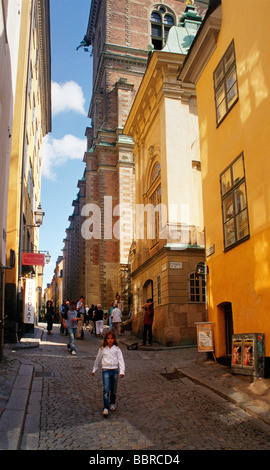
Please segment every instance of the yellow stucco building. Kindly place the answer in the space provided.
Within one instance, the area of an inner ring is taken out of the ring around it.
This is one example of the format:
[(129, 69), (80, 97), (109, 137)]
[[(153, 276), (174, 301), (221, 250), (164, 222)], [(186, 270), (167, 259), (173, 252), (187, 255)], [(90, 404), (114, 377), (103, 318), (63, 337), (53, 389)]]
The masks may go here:
[(213, 1), (184, 64), (179, 77), (183, 84), (196, 84), (197, 94), (202, 172), (203, 202), (206, 237), (206, 250), (208, 297), (208, 318), (213, 322), (217, 357), (231, 355), (232, 334), (261, 333), (265, 334), (265, 351), (266, 363), (270, 356), (270, 318), (269, 314), (270, 294), (270, 223), (269, 200), (270, 166), (268, 157), (270, 69), (269, 30), (269, 0), (252, 1), (216, 0)]
[(16, 262), (14, 268), (6, 272), (5, 307), (5, 313), (7, 317), (5, 324), (5, 335), (7, 341), (15, 341), (17, 333), (22, 334), (24, 292), (26, 278), (35, 278), (35, 292), (39, 291), (42, 284), (42, 267), (36, 268), (35, 264), (23, 263), (23, 253), (34, 253), (38, 252), (39, 229), (35, 223), (35, 212), (40, 208), (41, 178), (42, 144), (44, 136), (51, 131), (51, 66), (50, 43), (50, 21), (49, 0), (21, 0), (20, 13), (21, 17), (15, 98), (9, 178), (7, 222), (7, 253), (11, 248), (16, 254)]
[(204, 241), (204, 229), (202, 209), (200, 153), (198, 143), (198, 125), (195, 86), (181, 86), (178, 78), (179, 66), (183, 62), (200, 24), (201, 18), (193, 7), (189, 5), (179, 26), (171, 28), (166, 46), (160, 51), (154, 50), (124, 128), (124, 133), (134, 138), (135, 182), (135, 236), (130, 255), (132, 304), (132, 332), (139, 336), (143, 332), (144, 310), (142, 306), (149, 298), (153, 298), (154, 308), (153, 334), (155, 340), (165, 345), (187, 345), (196, 343), (196, 322), (205, 321), (205, 286), (203, 278), (196, 277), (196, 265), (205, 260)]

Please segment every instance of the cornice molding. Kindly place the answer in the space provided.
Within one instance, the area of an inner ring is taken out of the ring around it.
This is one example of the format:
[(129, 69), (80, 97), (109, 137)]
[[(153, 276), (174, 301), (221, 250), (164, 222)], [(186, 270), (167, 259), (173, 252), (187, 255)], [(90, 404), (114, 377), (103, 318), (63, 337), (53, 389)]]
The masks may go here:
[(51, 52), (50, 29), (50, 4), (49, 0), (36, 0), (36, 22), (40, 59), (40, 65), (39, 69), (41, 88), (41, 107), (42, 129), (43, 137), (52, 130), (51, 113)]
[[(135, 49), (128, 47), (119, 46), (111, 44), (104, 44), (104, 48), (99, 61), (97, 73), (88, 114), (89, 119), (93, 117), (93, 111), (96, 99), (100, 97), (100, 88), (101, 84), (104, 74), (106, 68), (109, 69), (116, 70), (118, 69), (117, 65), (124, 64), (128, 67), (125, 71), (125, 73), (129, 73), (132, 75), (138, 75), (143, 76), (144, 73), (147, 66), (148, 52), (140, 49)], [(134, 70), (135, 67), (140, 70)], [(120, 67), (119, 70), (124, 71)]]
[(89, 45), (93, 45), (92, 44), (93, 35), (95, 34), (95, 27), (99, 13), (101, 2), (101, 0), (92, 0), (91, 4), (91, 8), (90, 13), (88, 25), (86, 35), (89, 42)]
[(203, 24), (202, 28), (197, 35), (196, 38), (188, 54), (178, 77), (181, 82), (197, 84), (198, 81), (205, 67), (216, 48), (222, 20), (222, 8), (220, 4), (212, 14), (208, 16)]
[(179, 100), (186, 103), (191, 96), (196, 96), (196, 89), (194, 84), (185, 85), (178, 81), (178, 75), (185, 58), (184, 54), (179, 54), (160, 51), (154, 51), (133, 104), (125, 125), (124, 131), (127, 135), (131, 135), (136, 140), (143, 138), (150, 122), (154, 120), (160, 109), (160, 104), (164, 98)]

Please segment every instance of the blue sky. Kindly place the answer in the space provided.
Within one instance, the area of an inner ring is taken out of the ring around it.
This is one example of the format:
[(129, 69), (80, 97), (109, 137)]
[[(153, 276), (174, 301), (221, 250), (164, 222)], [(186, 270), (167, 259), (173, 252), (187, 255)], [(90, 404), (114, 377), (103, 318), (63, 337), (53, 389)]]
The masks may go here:
[(62, 255), (63, 241), (65, 237), (65, 229), (69, 226), (68, 218), (73, 212), (72, 202), (76, 197), (78, 190), (77, 186), (78, 180), (82, 177), (85, 166), (83, 158), (86, 147), (85, 129), (92, 124), (87, 116), (91, 98), (92, 84), (92, 60), (89, 52), (84, 52), (83, 48), (76, 49), (86, 33), (90, 10), (91, 0), (51, 0), (51, 28), (52, 90), (52, 131), (45, 139), (43, 153), (41, 192), (41, 204), (45, 214), (43, 225), (40, 228), (40, 236), (39, 249), (51, 253), (51, 261), (44, 269), (44, 286), (51, 281), (58, 256)]

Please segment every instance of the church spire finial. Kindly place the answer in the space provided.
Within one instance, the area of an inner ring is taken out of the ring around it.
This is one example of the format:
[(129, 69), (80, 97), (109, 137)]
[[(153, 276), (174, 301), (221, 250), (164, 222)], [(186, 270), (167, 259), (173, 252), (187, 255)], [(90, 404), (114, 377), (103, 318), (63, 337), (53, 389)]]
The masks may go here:
[(195, 0), (185, 0), (186, 8), (184, 13), (180, 20), (179, 26), (181, 26), (186, 27), (188, 23), (190, 25), (188, 26), (194, 25), (192, 26), (196, 28), (194, 29), (198, 29), (198, 27), (202, 21), (202, 18), (198, 13), (195, 6), (194, 1)]

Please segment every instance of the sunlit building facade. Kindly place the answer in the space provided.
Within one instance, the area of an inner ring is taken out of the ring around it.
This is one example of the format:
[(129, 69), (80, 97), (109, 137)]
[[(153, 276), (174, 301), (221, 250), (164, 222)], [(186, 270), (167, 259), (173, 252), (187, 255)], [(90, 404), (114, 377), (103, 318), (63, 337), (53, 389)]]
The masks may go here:
[[(100, 208), (98, 230), (93, 235), (91, 222), (92, 213), (89, 205), (82, 216), (83, 235), (85, 239), (85, 289), (86, 303), (91, 304), (101, 303), (104, 309), (109, 308), (110, 302), (120, 295), (126, 314), (130, 311), (131, 300), (129, 288), (129, 261), (130, 247), (134, 238), (133, 214), (135, 202), (135, 165), (133, 151), (133, 139), (123, 133), (123, 129), (147, 67), (150, 49), (161, 50), (165, 45), (170, 30), (173, 26), (178, 25), (186, 7), (186, 1), (169, 0), (161, 3), (154, 3), (150, 0), (144, 1), (113, 2), (92, 0), (87, 31), (83, 43), (85, 47), (91, 48), (93, 64), (93, 87), (89, 113), (92, 125), (86, 130), (87, 142), (87, 151), (84, 157), (86, 167), (84, 176), (86, 183), (86, 205), (93, 204)], [(208, 0), (194, 1), (199, 13), (203, 14), (207, 10)], [(123, 236), (122, 226), (119, 218), (121, 211), (125, 221), (125, 236)]]
[(23, 253), (38, 253), (39, 233), (39, 228), (35, 222), (35, 213), (40, 206), (41, 198), (41, 178), (42, 144), (44, 136), (51, 131), (51, 62), (50, 39), (50, 21), (49, 0), (22, 0), (20, 4), (20, 22), (18, 60), (16, 80), (10, 166), (8, 196), (7, 227), (7, 251), (14, 250), (16, 254), (16, 260), (14, 268), (6, 272), (6, 287), (5, 310), (7, 317), (5, 324), (5, 333), (7, 341), (14, 340), (23, 333), (23, 311), (25, 280), (29, 278), (35, 278), (35, 290), (39, 292), (42, 282), (42, 267), (26, 264), (22, 262)]
[(192, 47), (179, 77), (183, 84), (196, 83), (197, 94), (202, 170), (203, 204), (206, 235), (206, 250), (209, 320), (213, 322), (217, 357), (232, 355), (232, 334), (244, 334), (263, 333), (265, 337), (265, 356), (269, 364), (270, 350), (269, 340), (270, 324), (268, 309), (270, 298), (269, 280), (270, 262), (270, 229), (269, 198), (270, 168), (268, 159), (269, 109), (269, 74), (270, 54), (268, 45), (269, 33), (268, 21), (269, 5), (267, 0), (258, 1), (246, 0), (244, 9), (241, 2), (230, 0), (217, 0), (212, 2), (212, 6)]
[(196, 344), (196, 322), (203, 322), (206, 317), (205, 303), (206, 299), (205, 279), (196, 275), (196, 266), (205, 260), (201, 181), (201, 171), (196, 96), (195, 86), (182, 87), (178, 81), (179, 68), (183, 63), (189, 48), (200, 26), (202, 18), (193, 6), (188, 6), (180, 21), (180, 25), (171, 28), (164, 48), (159, 51), (153, 50), (147, 69), (125, 125), (124, 131), (134, 139), (135, 179), (135, 194), (136, 202), (135, 213), (136, 229), (130, 256), (131, 290), (133, 300), (132, 307), (132, 332), (140, 337), (143, 327), (144, 310), (140, 307), (151, 297), (154, 301), (154, 312), (153, 334), (155, 339), (166, 346)]

